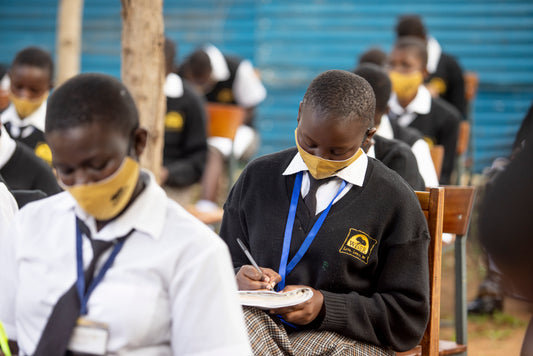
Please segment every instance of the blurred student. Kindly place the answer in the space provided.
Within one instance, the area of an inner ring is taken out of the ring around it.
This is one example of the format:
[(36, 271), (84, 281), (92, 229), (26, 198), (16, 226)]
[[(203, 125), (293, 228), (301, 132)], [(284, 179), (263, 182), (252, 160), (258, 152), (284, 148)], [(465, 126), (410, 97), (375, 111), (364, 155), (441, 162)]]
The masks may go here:
[(207, 154), (206, 121), (205, 102), (188, 83), (175, 73), (176, 44), (170, 38), (165, 38), (164, 50), (165, 54), (166, 72), (164, 91), (166, 98), (167, 110), (165, 118), (165, 140), (163, 156), (163, 165), (161, 173), (161, 182), (170, 198), (185, 206), (191, 203), (192, 197), (191, 186), (195, 183), (199, 182), (204, 171)]
[(399, 126), (416, 128), (423, 134), (430, 145), (442, 145), (444, 149), (444, 158), (439, 184), (446, 184), (450, 183), (456, 155), (458, 128), (461, 115), (454, 107), (439, 98), (433, 98), (428, 90), (423, 84), (424, 78), (427, 74), (426, 66), (427, 60), (427, 54), (424, 42), (416, 37), (401, 37), (395, 44), (390, 56), (388, 65), (393, 93), (389, 102), (389, 117)]
[(28, 205), (18, 213), (8, 234), (0, 239), (0, 317), (9, 338), (18, 342), (21, 353), (42, 356), (73, 354), (175, 355), (249, 355), (250, 351), (228, 250), (220, 238), (176, 203), (168, 198), (149, 172), (139, 167), (138, 159), (146, 145), (147, 131), (139, 127), (138, 113), (133, 99), (124, 85), (113, 77), (99, 74), (81, 74), (62, 84), (51, 96), (46, 117), (46, 136), (53, 153), (54, 165), (60, 180), (67, 191)]
[(381, 48), (377, 47), (372, 47), (366, 51), (361, 54), (358, 60), (358, 65), (369, 63), (374, 64), (380, 67), (385, 67), (387, 63), (388, 57), (386, 53)]
[(15, 195), (14, 191), (36, 191), (33, 197), (38, 198), (43, 196), (49, 196), (58, 193), (62, 191), (50, 166), (41, 159), (37, 157), (31, 149), (22, 143), (17, 141), (10, 137), (6, 130), (1, 124), (0, 119), (0, 175), (2, 175), (7, 186), (17, 198), (20, 207), (29, 199), (33, 196), (21, 192)]
[[(401, 177), (405, 179), (414, 190), (425, 190), (425, 185), (424, 180), (420, 174), (416, 158), (408, 145), (400, 140), (388, 139), (375, 134), (372, 139), (372, 144), (368, 147), (363, 147), (368, 156), (379, 160), (391, 169), (397, 172)], [(353, 72), (366, 80), (371, 86), (374, 91), (376, 99), (376, 106), (374, 118), (374, 126), (378, 129), (381, 123), (381, 119), (388, 111), (388, 102), (391, 92), (391, 83), (385, 70), (374, 64), (370, 63), (365, 63), (357, 67)]]
[(9, 105), (9, 89), (10, 83), (9, 76), (7, 72), (8, 69), (6, 65), (0, 64), (0, 115)]
[(461, 114), (464, 119), (466, 116), (466, 108), (465, 85), (463, 75), (463, 71), (456, 59), (452, 56), (443, 51), (440, 45), (436, 39), (428, 34), (421, 18), (417, 15), (405, 15), (398, 18), (396, 29), (397, 38), (413, 36), (419, 38), (425, 42), (428, 55), (427, 66), (428, 75), (425, 79), (426, 85), (433, 97), (441, 97), (456, 108)]
[(266, 90), (249, 60), (223, 55), (218, 48), (212, 45), (207, 45), (195, 51), (186, 58), (180, 69), (181, 76), (195, 85), (205, 96), (208, 102), (237, 105), (245, 109), (246, 113), (245, 123), (238, 128), (233, 144), (233, 153), (231, 140), (227, 138), (215, 137), (208, 137), (209, 150), (207, 164), (202, 181), (202, 194), (201, 199), (197, 204), (197, 208), (204, 210), (216, 209), (218, 192), (219, 178), (223, 173), (225, 162), (232, 153), (236, 159), (245, 161), (251, 158), (257, 149), (259, 138), (254, 126), (255, 109), (266, 97)]
[[(227, 243), (232, 255), (238, 285), (240, 290), (258, 290), (272, 287), (286, 292), (306, 285), (314, 291), (310, 300), (293, 306), (266, 311), (254, 308), (245, 308), (245, 317), (254, 353), (260, 354), (267, 350), (269, 355), (395, 355), (393, 350), (404, 351), (417, 345), (425, 330), (429, 315), (428, 234), (426, 221), (413, 190), (400, 176), (377, 160), (368, 158), (362, 149), (376, 132), (373, 126), (375, 100), (373, 90), (364, 79), (348, 71), (332, 70), (320, 74), (310, 84), (299, 107), (295, 137), (296, 147), (258, 158), (247, 165), (234, 186), (224, 206), (224, 214), (220, 235)], [(237, 243), (237, 237), (245, 243), (261, 268), (262, 274), (252, 267)]]
[(51, 153), (44, 137), (44, 129), (47, 100), (50, 90), (53, 85), (53, 62), (49, 53), (37, 47), (28, 47), (17, 53), (8, 72), (10, 81), (9, 94), (10, 106), (2, 114), (2, 121), (11, 137), (25, 144), (35, 151), (36, 155), (51, 165)]

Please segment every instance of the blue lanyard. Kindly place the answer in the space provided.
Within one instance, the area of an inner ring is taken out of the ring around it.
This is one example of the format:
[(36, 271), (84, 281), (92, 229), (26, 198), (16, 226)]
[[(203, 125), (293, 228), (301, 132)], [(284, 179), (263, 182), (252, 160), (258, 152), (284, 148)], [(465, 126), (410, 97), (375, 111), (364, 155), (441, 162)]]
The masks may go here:
[(81, 305), (80, 314), (85, 316), (88, 312), (87, 307), (88, 300), (91, 294), (104, 277), (105, 273), (108, 271), (124, 244), (125, 240), (124, 238), (120, 239), (114, 245), (112, 252), (100, 270), (98, 274), (92, 281), (88, 288), (86, 293), (84, 293), (85, 287), (85, 280), (83, 260), (82, 233), (77, 223), (76, 226), (76, 246), (77, 268), (77, 283), (76, 281), (77, 290)]
[(343, 180), (338, 191), (325, 210), (321, 214), (295, 255), (287, 265), (292, 235), (293, 228), (302, 181), (303, 172), (299, 172), (296, 176), (292, 194), (289, 212), (285, 230), (282, 253), (279, 270), (281, 281), (277, 286), (277, 290), (280, 291), (284, 289), (286, 275), (290, 273), (299, 262), (307, 251), (327, 216), (332, 205), (335, 200), (347, 185), (346, 181)]

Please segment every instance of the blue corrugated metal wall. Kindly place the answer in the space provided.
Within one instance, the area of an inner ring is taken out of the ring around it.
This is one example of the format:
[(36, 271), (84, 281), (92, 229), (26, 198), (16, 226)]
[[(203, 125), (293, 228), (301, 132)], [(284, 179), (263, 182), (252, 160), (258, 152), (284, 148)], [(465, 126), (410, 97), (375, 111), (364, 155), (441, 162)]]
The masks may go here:
[[(440, 42), (446, 51), (457, 56), (464, 69), (478, 72), (480, 79), (480, 86), (474, 109), (473, 143), (475, 168), (478, 172), (490, 163), (494, 157), (507, 154), (517, 128), (533, 97), (533, 2), (526, 0), (511, 0), (504, 2), (492, 0), (404, 1), (400, 3), (394, 0), (372, 1), (351, 1), (317, 0), (313, 1), (251, 0), (219, 1), (213, 0), (166, 0), (164, 8), (166, 34), (180, 43), (180, 59), (197, 45), (209, 41), (218, 46), (224, 51), (251, 59), (260, 70), (269, 92), (269, 98), (259, 107), (258, 124), (263, 140), (261, 154), (281, 149), (292, 145), (298, 103), (311, 79), (323, 70), (334, 68), (352, 70), (358, 55), (371, 46), (379, 45), (388, 51), (394, 39), (393, 28), (397, 15), (404, 13), (418, 13), (423, 16), (430, 31)], [(9, 63), (16, 51), (29, 44), (38, 44), (52, 52), (55, 50), (56, 0), (1, 0), (0, 5), (0, 63)], [(84, 10), (82, 71), (98, 71), (120, 76), (120, 39), (121, 33), (120, 2), (107, 0), (86, 0)]]

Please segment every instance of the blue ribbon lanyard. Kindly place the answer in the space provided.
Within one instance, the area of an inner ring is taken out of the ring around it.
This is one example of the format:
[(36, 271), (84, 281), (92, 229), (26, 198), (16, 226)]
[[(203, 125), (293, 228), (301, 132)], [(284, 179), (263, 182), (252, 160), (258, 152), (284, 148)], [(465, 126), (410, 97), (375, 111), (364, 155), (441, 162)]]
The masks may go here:
[(290, 273), (299, 262), (307, 251), (327, 216), (332, 205), (335, 200), (347, 185), (346, 181), (343, 180), (338, 191), (325, 210), (321, 214), (295, 255), (287, 265), (293, 229), (297, 207), (300, 192), (302, 183), (303, 172), (299, 172), (296, 176), (292, 194), (289, 212), (285, 230), (282, 253), (279, 270), (279, 273), (281, 277), (281, 282), (277, 284), (277, 290), (279, 291), (284, 290), (286, 275)]
[(88, 299), (96, 287), (103, 279), (106, 272), (108, 271), (124, 244), (125, 239), (120, 239), (116, 242), (110, 255), (100, 270), (97, 276), (92, 281), (88, 288), (86, 293), (84, 292), (85, 288), (85, 279), (83, 261), (82, 233), (77, 223), (76, 226), (76, 246), (77, 268), (77, 283), (76, 281), (77, 290), (81, 305), (80, 314), (85, 316), (88, 312), (87, 307)]

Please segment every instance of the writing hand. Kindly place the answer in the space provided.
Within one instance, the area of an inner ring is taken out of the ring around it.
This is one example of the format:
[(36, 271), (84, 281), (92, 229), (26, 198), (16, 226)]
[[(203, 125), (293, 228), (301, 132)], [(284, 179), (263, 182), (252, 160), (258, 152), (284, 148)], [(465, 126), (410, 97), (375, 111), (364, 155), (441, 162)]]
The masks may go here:
[(240, 269), (236, 276), (239, 291), (240, 290), (271, 290), (277, 283), (281, 281), (281, 277), (278, 273), (273, 270), (269, 268), (261, 268), (263, 278), (261, 280), (261, 274), (253, 266), (249, 265), (243, 265)]
[[(324, 299), (323, 294), (319, 291), (312, 288), (313, 294), (312, 298), (302, 303), (293, 306), (275, 309), (271, 310), (270, 313), (280, 315), (287, 322), (299, 325), (305, 325), (310, 323), (316, 319), (322, 310)], [(307, 286), (295, 285), (289, 285), (284, 288), (282, 292), (286, 292)]]

